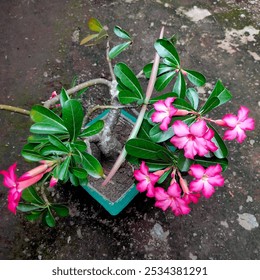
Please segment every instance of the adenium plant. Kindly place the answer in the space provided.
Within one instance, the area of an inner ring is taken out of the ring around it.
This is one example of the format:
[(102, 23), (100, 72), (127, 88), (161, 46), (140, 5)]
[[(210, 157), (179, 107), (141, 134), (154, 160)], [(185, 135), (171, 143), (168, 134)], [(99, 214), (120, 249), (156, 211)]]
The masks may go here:
[[(25, 212), (28, 220), (33, 221), (41, 218), (45, 224), (51, 227), (55, 225), (55, 213), (61, 217), (69, 215), (69, 209), (64, 205), (52, 203), (46, 193), (46, 188), (52, 188), (68, 182), (75, 186), (88, 184), (88, 175), (97, 178), (104, 177), (104, 186), (111, 180), (124, 160), (135, 166), (134, 177), (136, 181), (136, 188), (155, 201), (155, 206), (165, 211), (169, 209), (177, 216), (190, 214), (190, 203), (198, 203), (202, 196), (208, 199), (214, 194), (216, 188), (224, 186), (224, 178), (222, 174), (228, 167), (228, 150), (223, 140), (235, 140), (241, 144), (246, 138), (246, 131), (254, 129), (254, 120), (249, 117), (249, 109), (244, 106), (239, 107), (237, 115), (227, 114), (220, 119), (212, 119), (208, 113), (231, 100), (231, 94), (219, 79), (206, 101), (201, 106), (196, 88), (206, 83), (206, 78), (200, 73), (182, 66), (173, 38), (165, 38), (162, 30), (159, 38), (154, 45), (156, 52), (154, 61), (144, 66), (142, 71), (137, 75), (124, 63), (120, 62), (113, 66), (111, 61), (132, 44), (132, 38), (127, 32), (118, 26), (114, 27), (114, 34), (124, 41), (110, 50), (108, 28), (104, 26), (94, 17), (87, 23), (93, 33), (82, 40), (80, 44), (95, 45), (103, 40), (107, 40), (107, 60), (112, 80), (99, 78), (76, 85), (66, 91), (63, 87), (58, 95), (55, 90), (49, 99), (41, 105), (34, 105), (30, 111), (1, 104), (0, 108), (30, 115), (33, 122), (27, 142), (21, 152), (26, 161), (34, 162), (39, 165), (19, 177), (16, 174), (16, 162), (7, 169), (0, 172), (3, 177), (3, 185), (8, 188), (8, 209), (16, 215), (17, 210)], [(120, 115), (120, 108), (140, 108), (138, 118), (127, 142), (122, 145), (115, 137), (113, 129)], [(94, 105), (84, 111), (80, 98), (85, 90), (96, 84), (104, 84), (110, 88), (111, 104)], [(120, 154), (109, 174), (104, 174), (102, 166), (92, 153), (91, 146), (92, 141), (96, 143), (104, 155)], [(112, 109), (105, 119), (96, 121), (88, 125), (89, 118), (94, 111), (108, 108)], [(149, 82), (145, 92), (140, 84), (139, 78), (146, 78)], [(226, 129), (223, 136), (217, 131), (217, 127)], [(156, 91), (155, 97), (150, 96)]]

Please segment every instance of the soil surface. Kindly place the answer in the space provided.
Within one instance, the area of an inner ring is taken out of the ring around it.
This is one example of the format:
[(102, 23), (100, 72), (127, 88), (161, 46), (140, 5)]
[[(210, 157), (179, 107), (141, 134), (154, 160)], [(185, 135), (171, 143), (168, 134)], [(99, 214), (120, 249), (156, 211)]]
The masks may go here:
[[(141, 194), (136, 197), (121, 214), (115, 217), (110, 216), (105, 210), (80, 187), (60, 186), (53, 190), (53, 195), (57, 200), (67, 202), (70, 209), (70, 217), (58, 220), (56, 228), (47, 228), (40, 224), (27, 222), (20, 212), (15, 216), (7, 210), (7, 188), (0, 186), (0, 259), (260, 259), (260, 212), (259, 165), (260, 157), (259, 134), (260, 104), (259, 97), (260, 25), (259, 21), (260, 1), (216, 0), (177, 1), (151, 0), (102, 1), (96, 0), (48, 0), (44, 1), (28, 0), (12, 0), (0, 2), (0, 82), (1, 86), (0, 103), (18, 106), (30, 110), (32, 105), (48, 99), (53, 90), (59, 91), (63, 85), (67, 89), (76, 74), (80, 81), (101, 77), (110, 79), (110, 73), (105, 61), (105, 53), (106, 45), (102, 43), (94, 47), (79, 46), (79, 40), (88, 35), (87, 22), (90, 17), (98, 17), (102, 23), (107, 25), (111, 34), (114, 26), (118, 25), (127, 30), (134, 37), (134, 42), (130, 49), (114, 61), (126, 62), (137, 74), (154, 56), (153, 42), (157, 39), (162, 25), (166, 26), (166, 36), (176, 35), (178, 39), (177, 45), (182, 63), (188, 69), (194, 69), (205, 74), (207, 81), (206, 87), (199, 88), (201, 102), (206, 98), (219, 77), (234, 96), (233, 101), (215, 112), (211, 117), (220, 117), (229, 112), (236, 113), (241, 104), (250, 108), (252, 117), (256, 119), (256, 130), (249, 133), (243, 145), (233, 142), (228, 142), (230, 167), (225, 173), (225, 187), (219, 188), (211, 199), (203, 200), (193, 207), (190, 215), (183, 217), (174, 217), (170, 211), (165, 213), (154, 207), (154, 201)], [(20, 174), (32, 165), (25, 162), (19, 154), (27, 136), (31, 122), (28, 117), (4, 111), (0, 111), (1, 130), (0, 169), (5, 169), (17, 160)], [(107, 104), (107, 87), (97, 86), (87, 92), (90, 102), (94, 96), (98, 104)], [(113, 37), (111, 46), (121, 41)]]

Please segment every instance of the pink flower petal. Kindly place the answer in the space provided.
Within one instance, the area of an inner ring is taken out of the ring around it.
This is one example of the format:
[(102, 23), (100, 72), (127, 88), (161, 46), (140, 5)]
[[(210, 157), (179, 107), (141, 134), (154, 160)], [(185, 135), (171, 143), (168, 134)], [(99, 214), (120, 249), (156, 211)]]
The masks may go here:
[(165, 200), (169, 198), (169, 196), (166, 191), (162, 188), (160, 187), (156, 187), (155, 190), (155, 196), (156, 200)]
[(238, 111), (238, 121), (241, 121), (239, 122), (246, 120), (248, 116), (248, 114), (250, 111), (247, 107), (243, 106), (240, 106), (240, 109)]
[(255, 123), (254, 119), (250, 118), (249, 118), (245, 120), (239, 124), (239, 127), (244, 130), (254, 130), (255, 128)]
[(235, 127), (234, 129), (225, 131), (223, 138), (225, 140), (231, 140), (236, 139), (237, 135), (237, 130)]
[(183, 137), (173, 136), (170, 140), (170, 141), (173, 145), (179, 149), (183, 149), (185, 145), (186, 145), (189, 140), (188, 137)]
[(170, 185), (167, 191), (168, 194), (173, 197), (180, 197), (181, 193), (181, 189), (179, 185), (177, 184), (179, 183), (172, 183), (174, 184)]
[(191, 134), (192, 134), (197, 137), (203, 137), (205, 133), (206, 133), (208, 129), (205, 121), (203, 120), (199, 120), (201, 121), (198, 121), (194, 123), (190, 126), (190, 130)]
[(171, 118), (169, 117), (165, 117), (162, 122), (160, 126), (160, 128), (163, 132), (164, 131), (168, 130), (168, 125), (170, 124), (171, 120)]
[(190, 133), (188, 125), (186, 124), (182, 121), (178, 120), (177, 122), (176, 120), (172, 126), (175, 134), (176, 135), (179, 137), (181, 137), (189, 135)]
[(149, 176), (150, 180), (152, 185), (156, 185), (155, 184), (159, 179), (161, 177), (152, 173), (150, 173)]
[(144, 175), (148, 176), (149, 174), (149, 170), (148, 165), (147, 167), (144, 161), (142, 161), (140, 166), (140, 170)]
[(195, 180), (190, 183), (190, 191), (195, 192), (201, 192), (203, 190), (204, 186), (204, 182), (200, 179), (196, 180)]
[(146, 196), (151, 198), (155, 196), (155, 189), (153, 184), (149, 183), (147, 186), (147, 191)]
[(146, 180), (142, 180), (144, 181), (140, 181), (140, 182), (136, 184), (136, 187), (138, 191), (143, 192), (147, 190), (147, 186), (148, 184)]
[(146, 176), (139, 170), (135, 170), (133, 174), (135, 178), (137, 181), (141, 181), (146, 179)]
[(190, 167), (189, 174), (197, 179), (201, 179), (205, 173), (205, 170), (201, 165), (197, 164), (192, 164)]
[(165, 102), (164, 102), (167, 108), (173, 107), (174, 108), (172, 105), (172, 104), (176, 98), (174, 97), (169, 97), (165, 99)]
[(195, 141), (189, 140), (184, 147), (184, 155), (185, 157), (190, 159), (194, 159), (194, 157), (197, 153), (196, 144), (193, 142)]
[(37, 175), (29, 179), (25, 180), (24, 180), (20, 182), (18, 178), (18, 183), (17, 190), (21, 191), (30, 186), (35, 184), (36, 183), (40, 180), (41, 180), (41, 179), (45, 173), (44, 172), (42, 173)]
[(152, 122), (157, 123), (159, 123), (163, 121), (163, 119), (169, 116), (169, 114), (165, 112), (154, 112), (151, 116), (151, 118)]
[(162, 209), (164, 211), (166, 211), (169, 206), (170, 206), (171, 202), (170, 200), (163, 200), (161, 201), (157, 201), (155, 202), (155, 206)]
[(222, 120), (225, 122), (228, 127), (232, 128), (236, 127), (238, 120), (238, 119), (235, 115), (229, 114), (228, 114), (224, 116)]
[(208, 183), (213, 186), (216, 187), (216, 186), (220, 187), (224, 185), (224, 178), (219, 174), (217, 175), (216, 175), (213, 177), (209, 177), (208, 179)]
[(209, 198), (212, 196), (215, 191), (215, 188), (207, 182), (204, 183), (204, 188), (202, 189), (202, 193), (204, 197)]
[(213, 165), (208, 167), (205, 172), (206, 175), (208, 175), (208, 177), (212, 177), (217, 175), (221, 173), (222, 172), (222, 168), (220, 164), (216, 164), (218, 165)]
[(236, 138), (239, 143), (241, 143), (245, 140), (246, 136), (245, 132), (243, 132), (245, 131), (239, 128), (237, 128), (237, 138)]
[(57, 185), (58, 181), (58, 178), (52, 177), (49, 184), (49, 188), (50, 186), (51, 188)]

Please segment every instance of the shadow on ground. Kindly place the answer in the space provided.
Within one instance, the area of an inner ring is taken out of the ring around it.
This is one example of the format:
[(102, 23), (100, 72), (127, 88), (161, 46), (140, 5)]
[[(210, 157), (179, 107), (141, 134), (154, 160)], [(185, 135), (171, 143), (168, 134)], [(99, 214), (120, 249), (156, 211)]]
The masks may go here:
[[(228, 112), (236, 112), (241, 104), (251, 108), (253, 117), (259, 121), (259, 62), (260, 58), (259, 19), (260, 5), (258, 1), (147, 1), (130, 0), (120, 1), (49, 0), (45, 1), (23, 0), (1, 1), (0, 3), (0, 54), (1, 88), (0, 103), (19, 106), (29, 110), (33, 104), (46, 100), (53, 90), (60, 90), (61, 86), (68, 88), (73, 76), (78, 75), (82, 81), (97, 77), (109, 77), (109, 71), (104, 62), (104, 44), (94, 48), (79, 47), (77, 33), (81, 39), (87, 35), (87, 20), (93, 16), (98, 18), (111, 29), (117, 24), (129, 31), (134, 37), (134, 46), (119, 58), (127, 63), (137, 72), (154, 57), (153, 43), (157, 36), (162, 25), (166, 25), (166, 35), (176, 34), (179, 39), (177, 44), (184, 66), (198, 70), (205, 74), (208, 82), (205, 88), (199, 88), (201, 99), (205, 98), (219, 77), (234, 96), (233, 102), (216, 114), (220, 116)], [(0, 187), (0, 259), (259, 259), (260, 253), (259, 204), (260, 200), (259, 177), (259, 127), (249, 135), (244, 145), (233, 144), (228, 143), (230, 150), (230, 169), (225, 173), (226, 181), (225, 187), (217, 190), (213, 198), (194, 206), (190, 215), (178, 219), (170, 213), (164, 213), (153, 207), (153, 203), (140, 194), (118, 217), (112, 217), (80, 188), (60, 188), (57, 194), (61, 199), (68, 200), (71, 212), (69, 217), (59, 221), (55, 229), (46, 228), (41, 225), (29, 223), (19, 214), (15, 217), (6, 208), (6, 188)], [(30, 120), (23, 116), (0, 111), (1, 128), (0, 169), (5, 169), (17, 160), (21, 172), (26, 169), (23, 159), (18, 155), (28, 135)], [(94, 92), (102, 101), (104, 88), (96, 88)], [(197, 10), (194, 6), (204, 10)]]

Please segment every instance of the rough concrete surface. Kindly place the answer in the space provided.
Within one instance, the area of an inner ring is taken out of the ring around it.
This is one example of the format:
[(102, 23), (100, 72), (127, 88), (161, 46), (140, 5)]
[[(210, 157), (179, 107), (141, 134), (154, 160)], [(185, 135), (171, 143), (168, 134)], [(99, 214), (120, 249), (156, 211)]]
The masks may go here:
[[(21, 214), (14, 215), (8, 211), (6, 197), (7, 189), (1, 186), (0, 191), (0, 259), (188, 259), (260, 259), (260, 233), (259, 142), (259, 76), (260, 44), (259, 23), (260, 1), (216, 1), (199, 1), (127, 0), (123, 1), (49, 0), (44, 1), (32, 0), (1, 0), (0, 5), (0, 82), (1, 88), (0, 103), (19, 106), (29, 110), (33, 104), (46, 100), (53, 90), (60, 90), (61, 86), (68, 88), (73, 76), (78, 75), (82, 81), (90, 78), (101, 77), (109, 78), (109, 71), (104, 61), (105, 44), (93, 48), (79, 47), (77, 35), (80, 39), (88, 34), (87, 22), (90, 17), (97, 17), (112, 30), (116, 24), (129, 31), (134, 37), (134, 43), (130, 50), (116, 59), (126, 62), (137, 72), (154, 57), (153, 41), (157, 38), (162, 25), (166, 26), (166, 35), (176, 34), (178, 38), (177, 45), (184, 67), (201, 71), (207, 78), (207, 87), (199, 89), (201, 99), (205, 98), (219, 77), (234, 96), (233, 101), (216, 112), (217, 117), (229, 112), (236, 113), (241, 103), (251, 109), (251, 116), (256, 119), (256, 130), (251, 132), (243, 145), (232, 142), (228, 142), (230, 166), (224, 175), (226, 179), (225, 188), (219, 188), (210, 200), (205, 200), (194, 206), (190, 215), (183, 217), (175, 217), (169, 212), (164, 213), (153, 206), (153, 201), (147, 199), (142, 195), (138, 195), (120, 215), (112, 217), (81, 188), (60, 187), (61, 198), (69, 202), (70, 217), (59, 220), (56, 228), (52, 229), (44, 227), (40, 224), (27, 222)], [(0, 169), (5, 169), (17, 160), (20, 172), (25, 171), (27, 167), (19, 153), (25, 142), (31, 122), (26, 116), (0, 111), (1, 130)], [(96, 94), (101, 96), (105, 88), (101, 87), (96, 89)], [(113, 39), (111, 44), (118, 43), (118, 39)]]

